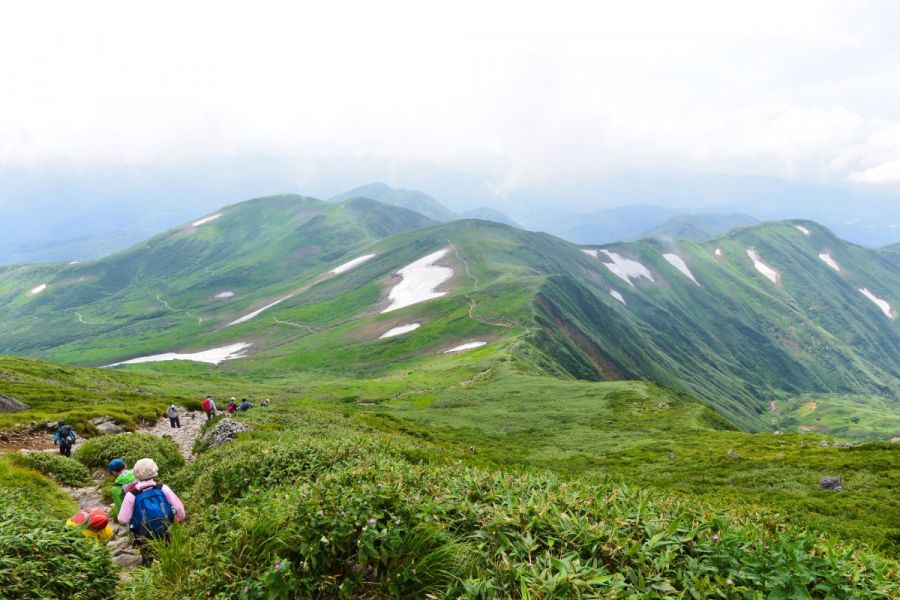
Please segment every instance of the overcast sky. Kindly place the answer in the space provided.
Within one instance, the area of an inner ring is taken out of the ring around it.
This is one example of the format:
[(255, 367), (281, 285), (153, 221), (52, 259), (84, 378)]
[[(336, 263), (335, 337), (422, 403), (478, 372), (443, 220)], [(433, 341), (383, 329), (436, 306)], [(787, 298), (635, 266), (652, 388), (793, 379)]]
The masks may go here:
[(413, 158), (469, 170), (496, 172), (499, 192), (625, 170), (666, 166), (714, 172), (765, 174), (813, 182), (854, 182), (883, 187), (900, 183), (900, 2), (881, 2), (731, 2), (442, 2), (249, 2), (198, 1), (131, 3), (115, 2), (8, 2), (0, 12), (0, 164), (39, 166), (61, 160), (92, 165), (167, 162), (254, 152), (293, 157), (363, 156)]

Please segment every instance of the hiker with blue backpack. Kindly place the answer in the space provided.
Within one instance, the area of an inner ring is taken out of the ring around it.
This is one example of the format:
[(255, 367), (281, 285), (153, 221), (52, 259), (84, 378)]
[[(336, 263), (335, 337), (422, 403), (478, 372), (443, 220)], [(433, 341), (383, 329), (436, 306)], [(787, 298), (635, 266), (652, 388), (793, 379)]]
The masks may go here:
[(186, 515), (183, 503), (167, 485), (155, 482), (158, 472), (157, 464), (148, 457), (137, 461), (131, 470), (138, 482), (125, 495), (117, 516), (118, 523), (129, 526), (135, 540), (135, 546), (141, 549), (143, 565), (149, 565), (153, 560), (144, 547), (149, 539), (164, 539), (168, 537), (169, 528), (172, 523), (183, 521)]
[(57, 429), (54, 435), (53, 446), (59, 446), (59, 450), (60, 454), (67, 457), (71, 457), (71, 451), (76, 439), (76, 432), (62, 420), (57, 423)]

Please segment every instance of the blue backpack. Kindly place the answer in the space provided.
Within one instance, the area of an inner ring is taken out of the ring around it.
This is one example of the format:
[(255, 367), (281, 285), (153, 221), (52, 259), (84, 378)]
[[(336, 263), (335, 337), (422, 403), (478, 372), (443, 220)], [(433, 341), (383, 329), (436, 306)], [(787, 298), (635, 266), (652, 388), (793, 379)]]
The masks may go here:
[(149, 537), (166, 537), (168, 530), (169, 524), (174, 521), (174, 511), (162, 490), (163, 484), (157, 484), (152, 488), (141, 490), (132, 489), (128, 492), (134, 495), (134, 503), (133, 512), (129, 526), (131, 530), (136, 536)]

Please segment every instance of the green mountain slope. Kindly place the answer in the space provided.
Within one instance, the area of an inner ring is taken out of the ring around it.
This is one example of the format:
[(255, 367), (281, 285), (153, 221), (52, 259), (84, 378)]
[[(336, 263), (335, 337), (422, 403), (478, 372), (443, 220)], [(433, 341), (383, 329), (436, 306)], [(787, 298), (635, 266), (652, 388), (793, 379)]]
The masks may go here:
[[(591, 380), (648, 379), (694, 395), (748, 431), (772, 428), (771, 405), (805, 393), (872, 395), (895, 407), (900, 387), (900, 340), (895, 312), (886, 315), (873, 299), (897, 306), (900, 276), (883, 254), (847, 244), (811, 222), (780, 222), (745, 228), (703, 243), (649, 240), (586, 250), (552, 236), (476, 220), (433, 225), (417, 214), (359, 198), (334, 205), (296, 197), (255, 200), (222, 211), (222, 216), (197, 228), (186, 226), (109, 259), (81, 267), (31, 266), (0, 270), (0, 301), (7, 304), (0, 326), (5, 352), (27, 353), (78, 364), (103, 365), (150, 354), (233, 347), (245, 357), (208, 368), (228, 372), (316, 371), (369, 377), (402, 372), (442, 372), (474, 360), (511, 361), (523, 372)], [(433, 299), (384, 313), (401, 269), (439, 250), (438, 269), (453, 270)], [(777, 271), (774, 282), (755, 269), (749, 251)], [(613, 257), (638, 274), (624, 279), (610, 269)], [(341, 274), (328, 271), (358, 256), (370, 258)], [(446, 352), (466, 343), (485, 345), (462, 354)], [(395, 327), (416, 327), (415, 331), (383, 339)], [(35, 296), (27, 291), (44, 280), (51, 284)], [(226, 290), (235, 296), (215, 298)]]
[(354, 198), (370, 198), (388, 205), (409, 209), (419, 213), (438, 222), (447, 222), (457, 219), (458, 215), (438, 202), (438, 201), (424, 193), (417, 190), (395, 189), (383, 183), (371, 183), (330, 198), (329, 202), (340, 202)]

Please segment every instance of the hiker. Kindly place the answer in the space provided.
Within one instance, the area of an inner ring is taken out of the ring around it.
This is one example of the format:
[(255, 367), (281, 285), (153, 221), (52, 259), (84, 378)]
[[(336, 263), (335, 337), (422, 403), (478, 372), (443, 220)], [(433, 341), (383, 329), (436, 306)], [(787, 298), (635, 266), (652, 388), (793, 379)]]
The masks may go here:
[(271, 399), (267, 398), (261, 403), (260, 407), (268, 407), (270, 404), (270, 400)]
[(71, 450), (77, 436), (74, 430), (63, 421), (62, 420), (57, 423), (57, 429), (54, 436), (54, 446), (59, 446), (59, 450), (60, 454), (67, 457), (71, 457)]
[(217, 409), (214, 401), (211, 396), (207, 395), (203, 401), (202, 406), (204, 412), (208, 420), (212, 419), (216, 415)]
[(170, 421), (170, 426), (173, 428), (181, 428), (178, 412), (176, 407), (173, 403), (167, 409), (166, 413)]
[(111, 460), (108, 466), (108, 470), (115, 478), (111, 488), (111, 494), (114, 504), (113, 510), (111, 512), (111, 517), (116, 518), (121, 507), (125, 494), (138, 482), (130, 469), (129, 471), (123, 458), (116, 458)]
[(94, 540), (99, 543), (108, 541), (113, 536), (113, 532), (109, 524), (109, 515), (101, 508), (92, 506), (81, 509), (66, 521), (67, 526), (80, 528), (85, 536)]
[(233, 414), (237, 409), (236, 398), (234, 397), (233, 396), (226, 407), (226, 412), (230, 414)]
[(244, 412), (249, 409), (252, 408), (252, 404), (246, 399), (242, 399), (242, 402), (238, 409), (239, 411)]
[(138, 482), (124, 497), (117, 519), (119, 523), (128, 526), (134, 536), (135, 544), (141, 551), (143, 564), (147, 567), (152, 561), (152, 557), (146, 550), (146, 542), (150, 539), (164, 539), (168, 537), (169, 527), (172, 522), (184, 520), (186, 515), (183, 503), (167, 485), (156, 483), (154, 479), (158, 474), (158, 465), (150, 458), (143, 458), (136, 462), (132, 471)]

